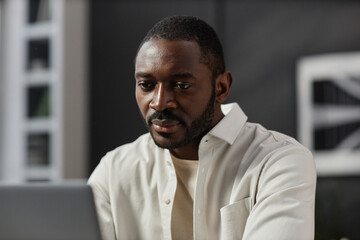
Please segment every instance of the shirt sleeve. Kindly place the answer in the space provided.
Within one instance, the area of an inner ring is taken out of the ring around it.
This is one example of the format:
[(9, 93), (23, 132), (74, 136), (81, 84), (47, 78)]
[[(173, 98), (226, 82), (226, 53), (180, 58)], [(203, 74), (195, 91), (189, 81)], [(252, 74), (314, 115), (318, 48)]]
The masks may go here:
[(114, 227), (114, 223), (111, 208), (109, 193), (109, 178), (108, 167), (106, 163), (106, 155), (98, 165), (93, 172), (89, 178), (88, 183), (91, 187), (93, 191), (98, 217), (102, 238), (102, 240), (115, 240), (116, 238)]
[(254, 204), (246, 223), (243, 240), (263, 239), (274, 240), (285, 240), (289, 239), (298, 240), (307, 240), (314, 239), (314, 221), (315, 201), (316, 173), (314, 161), (310, 152), (305, 149), (300, 148), (296, 149), (289, 149), (274, 153), (268, 156), (268, 160), (263, 168), (258, 181), (258, 188)]

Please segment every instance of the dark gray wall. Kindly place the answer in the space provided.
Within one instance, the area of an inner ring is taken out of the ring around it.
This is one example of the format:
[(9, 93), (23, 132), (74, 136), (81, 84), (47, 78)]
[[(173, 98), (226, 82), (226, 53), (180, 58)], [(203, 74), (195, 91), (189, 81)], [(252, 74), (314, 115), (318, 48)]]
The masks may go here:
[(315, 228), (315, 239), (318, 240), (345, 239), (360, 239), (359, 218), (360, 220), (360, 193), (359, 189), (360, 181), (360, 176), (343, 176), (341, 177), (319, 177), (317, 183), (316, 205), (315, 218), (316, 225)]
[(237, 101), (248, 115), (250, 121), (262, 123), (267, 128), (277, 130), (292, 136), (296, 137), (296, 92), (295, 85), (296, 61), (304, 55), (345, 51), (360, 51), (360, 1), (306, 1), (302, 0), (276, 1), (272, 0), (264, 1), (207, 1), (203, 0), (171, 1), (148, 1), (130, 0), (126, 1), (92, 0), (90, 11), (90, 141), (91, 171), (106, 152), (120, 145), (133, 140), (146, 131), (143, 125), (134, 97), (133, 61), (139, 43), (150, 27), (156, 22), (166, 16), (174, 14), (186, 14), (199, 16), (208, 22), (217, 30), (224, 45), (227, 67), (233, 74), (234, 79), (229, 101)]

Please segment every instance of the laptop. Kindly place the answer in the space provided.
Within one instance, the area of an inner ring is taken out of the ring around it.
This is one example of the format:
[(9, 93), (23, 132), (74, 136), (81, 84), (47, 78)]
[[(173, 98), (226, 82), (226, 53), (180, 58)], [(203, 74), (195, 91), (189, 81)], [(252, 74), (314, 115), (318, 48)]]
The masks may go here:
[(0, 184), (0, 240), (101, 240), (100, 233), (91, 187), (83, 183), (70, 184), (34, 183), (18, 185)]

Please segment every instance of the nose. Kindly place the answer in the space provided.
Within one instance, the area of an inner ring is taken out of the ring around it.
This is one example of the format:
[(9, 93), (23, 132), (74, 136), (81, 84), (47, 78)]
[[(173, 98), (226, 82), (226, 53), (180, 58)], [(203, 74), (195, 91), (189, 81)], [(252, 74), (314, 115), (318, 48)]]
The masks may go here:
[(166, 84), (162, 83), (158, 83), (154, 92), (152, 100), (150, 103), (150, 107), (158, 111), (164, 111), (165, 109), (176, 108), (177, 105), (175, 100), (174, 93), (171, 88), (167, 87)]

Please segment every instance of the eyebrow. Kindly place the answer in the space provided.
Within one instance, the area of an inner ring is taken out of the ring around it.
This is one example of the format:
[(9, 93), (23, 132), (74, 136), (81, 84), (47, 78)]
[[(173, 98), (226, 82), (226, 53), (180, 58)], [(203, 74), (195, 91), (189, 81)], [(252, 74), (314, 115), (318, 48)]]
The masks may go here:
[[(191, 73), (185, 72), (183, 73), (175, 73), (170, 75), (170, 77), (174, 78), (175, 79), (185, 79), (194, 78), (194, 77)], [(143, 72), (137, 72), (135, 75), (136, 78), (149, 78), (153, 77), (152, 74), (147, 73)]]
[(147, 73), (141, 72), (137, 72), (135, 75), (136, 78), (151, 78), (152, 76), (152, 75)]
[(173, 78), (178, 79), (185, 79), (194, 78), (194, 77), (191, 73), (185, 72), (183, 73), (177, 73), (169, 75)]

